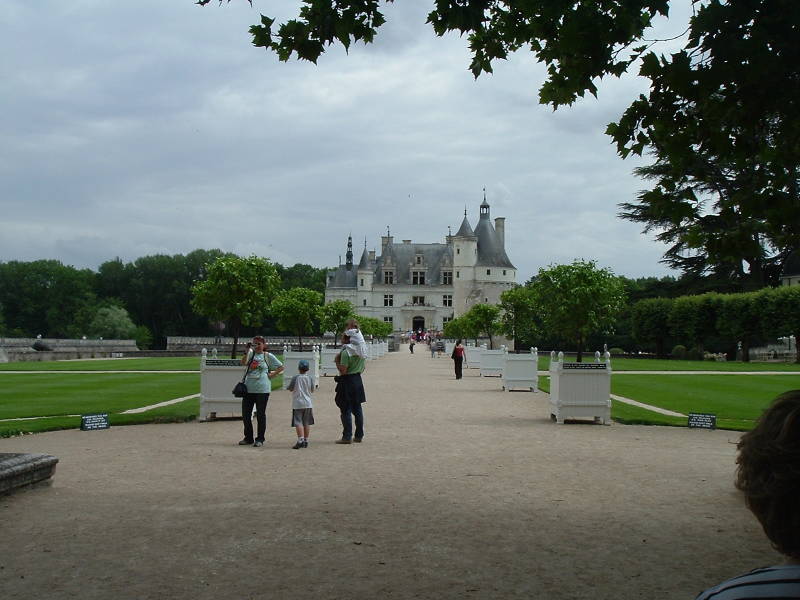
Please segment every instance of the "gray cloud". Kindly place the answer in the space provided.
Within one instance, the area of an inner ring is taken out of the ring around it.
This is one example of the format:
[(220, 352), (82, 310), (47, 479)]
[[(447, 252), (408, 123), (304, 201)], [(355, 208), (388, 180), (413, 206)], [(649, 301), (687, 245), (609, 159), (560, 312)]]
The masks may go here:
[[(136, 3), (13, 1), (4, 10), (0, 51), (13, 59), (0, 64), (0, 206), (3, 212), (0, 260), (53, 258), (91, 269), (117, 256), (127, 260), (154, 253), (184, 253), (200, 247), (266, 255), (282, 263), (306, 262), (318, 266), (335, 265), (351, 232), (358, 247), (376, 247), (388, 224), (396, 237), (425, 242), (440, 241), (459, 226), (465, 205), (474, 224), (485, 186), (493, 216), (506, 216), (509, 253), (523, 282), (540, 267), (584, 257), (628, 276), (668, 274), (659, 261), (664, 248), (616, 216), (618, 203), (631, 200), (643, 184), (630, 173), (641, 161), (620, 161), (603, 131), (643, 87), (634, 77), (603, 82), (599, 100), (589, 98), (556, 112), (535, 102), (544, 71), (523, 51), (476, 81), (468, 71), (466, 40), (453, 36), (438, 39), (424, 22), (430, 3), (396, 3), (385, 8), (389, 22), (374, 45), (331, 50), (315, 65), (293, 61), (285, 64), (251, 46), (247, 28), (274, 3), (250, 9), (246, 2), (201, 8), (187, 3), (141, 0)], [(290, 16), (297, 3), (283, 2), (278, 16)]]

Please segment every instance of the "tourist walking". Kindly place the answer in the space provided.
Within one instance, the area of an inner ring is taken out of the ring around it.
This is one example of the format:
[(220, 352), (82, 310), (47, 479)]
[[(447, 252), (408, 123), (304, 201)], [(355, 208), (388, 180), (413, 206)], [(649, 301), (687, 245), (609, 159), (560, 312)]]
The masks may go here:
[[(366, 401), (365, 393), (361, 374), (365, 367), (365, 360), (358, 355), (352, 354), (344, 347), (334, 360), (340, 374), (334, 379), (337, 380), (335, 402), (339, 408), (343, 429), (341, 438), (335, 443), (342, 444), (361, 443), (364, 436), (364, 425), (362, 404)], [(350, 343), (350, 338), (345, 334), (342, 338), (343, 345)], [(353, 420), (355, 424), (355, 433), (353, 429)]]
[[(265, 440), (266, 426), (266, 409), (271, 389), (271, 380), (284, 370), (282, 363), (272, 354), (267, 351), (267, 346), (264, 338), (256, 335), (247, 346), (247, 351), (240, 364), (249, 364), (245, 382), (248, 391), (242, 399), (242, 415), (244, 430), (244, 437), (238, 445), (252, 445), (256, 447), (262, 447)], [(252, 415), (254, 406), (256, 410), (257, 430), (255, 437), (253, 432)]]
[(463, 361), (465, 354), (465, 350), (462, 344), (462, 340), (458, 339), (452, 352), (451, 357), (454, 361), (455, 378), (458, 380), (462, 378)]
[(293, 449), (307, 448), (310, 434), (310, 428), (314, 423), (312, 394), (315, 384), (313, 377), (308, 374), (309, 364), (307, 360), (303, 359), (298, 362), (298, 374), (293, 376), (286, 389), (292, 392), (292, 426), (296, 428), (297, 441)]

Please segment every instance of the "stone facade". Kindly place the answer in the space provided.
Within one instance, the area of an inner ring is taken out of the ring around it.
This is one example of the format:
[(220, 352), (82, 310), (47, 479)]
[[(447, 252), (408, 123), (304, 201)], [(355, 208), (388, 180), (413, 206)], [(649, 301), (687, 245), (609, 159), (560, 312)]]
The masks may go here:
[(327, 275), (325, 302), (340, 299), (351, 301), (358, 314), (392, 322), (395, 331), (442, 329), (447, 321), (462, 314), (478, 303), (498, 304), (500, 293), (516, 285), (516, 269), (505, 252), (505, 219), (501, 216), (491, 221), (489, 205), (484, 197), (476, 227), (472, 229), (466, 214), (457, 233), (445, 235), (445, 242), (424, 244), (405, 240), (397, 244), (389, 233), (381, 238), (380, 256), (365, 247), (358, 265), (353, 262), (352, 237), (348, 238), (346, 261)]

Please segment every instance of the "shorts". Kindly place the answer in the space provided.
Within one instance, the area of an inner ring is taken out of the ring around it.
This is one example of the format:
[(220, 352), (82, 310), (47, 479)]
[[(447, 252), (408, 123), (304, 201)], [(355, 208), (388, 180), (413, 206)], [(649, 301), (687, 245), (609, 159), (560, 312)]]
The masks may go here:
[(291, 427), (304, 426), (309, 426), (315, 424), (312, 408), (307, 408), (303, 409), (292, 409), (292, 420)]

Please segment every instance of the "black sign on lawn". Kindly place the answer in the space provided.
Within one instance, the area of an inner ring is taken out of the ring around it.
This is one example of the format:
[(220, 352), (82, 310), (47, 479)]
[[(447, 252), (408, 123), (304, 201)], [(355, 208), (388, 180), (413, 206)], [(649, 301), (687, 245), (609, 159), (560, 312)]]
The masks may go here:
[(707, 413), (689, 413), (688, 418), (688, 428), (695, 428), (716, 429), (716, 415)]
[(586, 370), (606, 370), (608, 366), (604, 363), (585, 363), (567, 362), (563, 362), (563, 369)]
[(108, 429), (110, 426), (107, 413), (98, 413), (94, 414), (81, 415), (81, 430), (86, 431), (104, 429)]

